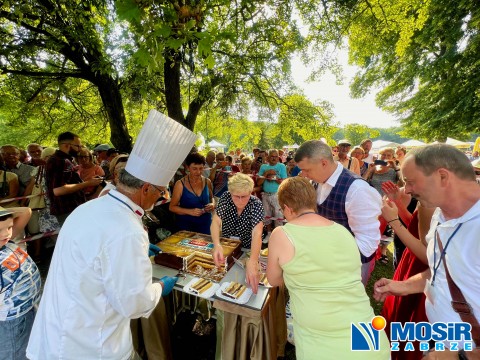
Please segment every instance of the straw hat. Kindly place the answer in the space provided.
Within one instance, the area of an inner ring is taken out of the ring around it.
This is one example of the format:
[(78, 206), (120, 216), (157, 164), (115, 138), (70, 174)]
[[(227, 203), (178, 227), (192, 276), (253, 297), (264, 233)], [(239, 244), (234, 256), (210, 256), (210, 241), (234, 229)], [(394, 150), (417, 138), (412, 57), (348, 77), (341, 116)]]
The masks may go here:
[(138, 136), (131, 154), (127, 162), (126, 169), (129, 173), (141, 180), (159, 186), (167, 186), (170, 181), (181, 164), (192, 148), (197, 138), (194, 133), (174, 120), (160, 113), (155, 110), (151, 110)]

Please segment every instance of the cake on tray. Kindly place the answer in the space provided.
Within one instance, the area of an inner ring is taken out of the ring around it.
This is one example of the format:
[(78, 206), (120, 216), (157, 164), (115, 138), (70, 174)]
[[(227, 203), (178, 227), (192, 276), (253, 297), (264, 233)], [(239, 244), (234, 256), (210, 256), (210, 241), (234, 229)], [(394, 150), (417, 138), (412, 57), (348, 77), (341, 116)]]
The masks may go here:
[(222, 267), (218, 268), (215, 266), (212, 255), (213, 249), (213, 243), (210, 235), (203, 234), (185, 231), (181, 231), (176, 233), (156, 244), (163, 251), (154, 258), (155, 263), (161, 265), (187, 272), (197, 276), (218, 282), (222, 280), (227, 271), (234, 264), (233, 257), (238, 259), (241, 255), (241, 241), (221, 237), (220, 242), (223, 248), (225, 263)]

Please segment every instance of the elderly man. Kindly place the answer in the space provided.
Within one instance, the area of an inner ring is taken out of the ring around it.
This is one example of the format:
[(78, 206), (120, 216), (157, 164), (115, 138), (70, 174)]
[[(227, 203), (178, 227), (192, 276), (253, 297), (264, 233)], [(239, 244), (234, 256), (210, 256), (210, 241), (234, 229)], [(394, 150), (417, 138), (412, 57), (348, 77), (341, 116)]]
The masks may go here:
[(338, 154), (333, 158), (342, 164), (345, 168), (353, 172), (358, 175), (360, 175), (360, 165), (357, 159), (354, 157), (349, 156), (349, 152), (351, 147), (351, 145), (349, 141), (345, 139), (338, 141)]
[[(151, 210), (160, 197), (168, 196), (166, 186), (175, 172), (170, 170), (179, 166), (179, 159), (186, 155), (197, 137), (187, 129), (156, 112), (151, 111), (130, 156), (125, 169), (121, 170), (116, 187), (106, 195), (79, 206), (66, 221), (60, 232), (39, 309), (34, 323), (27, 350), (27, 357), (31, 359), (85, 359), (124, 360), (138, 358), (133, 349), (130, 319), (149, 316), (157, 305), (161, 297), (171, 291), (177, 278), (165, 277), (159, 282), (152, 283), (152, 265), (148, 257), (149, 245), (148, 235), (143, 226), (142, 217), (145, 211)], [(161, 134), (173, 135), (168, 139), (161, 138)], [(159, 154), (165, 158), (158, 159)]]
[(34, 167), (20, 162), (20, 151), (16, 146), (12, 145), (5, 145), (0, 148), (0, 151), (5, 163), (7, 171), (14, 173), (18, 176), (19, 184), (19, 190), (18, 195), (23, 196), (26, 188), (30, 182), (32, 175), (31, 176)]
[(207, 178), (209, 178), (211, 171), (214, 168), (216, 157), (215, 151), (211, 150), (209, 150), (205, 158), (206, 162), (205, 167), (203, 171), (203, 176)]
[[(387, 295), (401, 296), (425, 291), (426, 297), (425, 308), (430, 323), (443, 322), (469, 322), (472, 326), (472, 336), (477, 348), (472, 352), (455, 351), (439, 353), (431, 352), (424, 358), (433, 359), (480, 359), (480, 248), (478, 239), (480, 231), (480, 186), (476, 183), (474, 170), (465, 155), (454, 147), (444, 144), (439, 144), (409, 151), (402, 165), (402, 171), (405, 181), (405, 191), (417, 199), (426, 207), (436, 207), (426, 239), (429, 269), (404, 281), (393, 281), (385, 278), (375, 282), (374, 295), (377, 300), (383, 301)], [(452, 296), (452, 283), (456, 284), (465, 300), (459, 300), (459, 296)], [(398, 218), (390, 222), (398, 222)]]
[(365, 286), (375, 265), (375, 254), (378, 247), (381, 235), (379, 229), (378, 217), (381, 213), (382, 200), (378, 192), (359, 176), (349, 171), (333, 159), (331, 148), (323, 142), (318, 140), (313, 140), (303, 143), (295, 154), (295, 161), (302, 172), (302, 176), (309, 178), (318, 184), (317, 191), (317, 205), (319, 214), (346, 227), (354, 236), (359, 249), (362, 266), (362, 281)]
[(36, 167), (41, 165), (45, 165), (45, 160), (41, 159), (41, 155), (43, 150), (42, 146), (36, 143), (32, 143), (27, 146), (27, 151), (30, 156), (31, 160), (30, 159), (29, 165)]
[[(272, 220), (269, 220), (268, 217), (279, 218), (284, 218), (278, 202), (277, 194), (280, 183), (287, 178), (287, 174), (285, 165), (279, 162), (279, 152), (275, 149), (271, 149), (268, 154), (268, 164), (262, 164), (258, 173), (259, 177), (257, 183), (257, 185), (261, 187), (263, 192), (262, 197), (262, 201), (265, 211), (266, 218), (265, 223), (269, 231), (273, 230), (272, 225)], [(283, 222), (279, 220), (275, 220), (273, 224), (277, 227), (283, 225)]]

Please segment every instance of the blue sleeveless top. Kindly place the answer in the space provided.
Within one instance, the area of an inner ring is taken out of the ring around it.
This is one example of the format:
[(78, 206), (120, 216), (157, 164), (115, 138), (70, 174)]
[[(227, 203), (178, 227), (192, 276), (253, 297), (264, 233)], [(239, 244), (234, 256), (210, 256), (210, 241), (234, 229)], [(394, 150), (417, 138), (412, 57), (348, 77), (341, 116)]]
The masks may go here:
[[(206, 213), (198, 217), (187, 215), (176, 215), (176, 223), (179, 230), (185, 230), (203, 233), (204, 234), (210, 234), (210, 227), (212, 219), (212, 213)], [(182, 195), (180, 199), (179, 206), (189, 209), (198, 208), (203, 209), (210, 201), (209, 189), (206, 182), (201, 194), (199, 196), (187, 189), (183, 180), (181, 180), (183, 187)]]

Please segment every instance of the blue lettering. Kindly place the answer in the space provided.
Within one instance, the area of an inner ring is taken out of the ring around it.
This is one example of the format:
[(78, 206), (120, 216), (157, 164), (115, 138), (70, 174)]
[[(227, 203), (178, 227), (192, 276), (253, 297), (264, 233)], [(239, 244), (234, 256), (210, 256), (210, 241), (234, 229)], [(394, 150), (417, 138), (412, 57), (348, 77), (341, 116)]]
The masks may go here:
[(454, 323), (455, 330), (454, 335), (455, 333), (454, 337), (450, 337), (449, 340), (452, 340), (461, 341), (463, 335), (463, 340), (467, 341), (471, 341), (472, 340), (471, 333), (471, 324), (467, 323)]
[(458, 351), (458, 343), (456, 342), (450, 342), (450, 350), (453, 351)]
[(438, 342), (436, 343), (435, 344), (435, 351), (443, 351), (445, 350), (445, 346), (444, 343)]
[(428, 351), (429, 349), (429, 343), (427, 342), (421, 342), (419, 346), (419, 350), (422, 351)]
[(415, 350), (413, 344), (411, 342), (407, 342), (405, 345), (405, 347), (404, 351), (413, 351)]
[(464, 344), (464, 350), (467, 351), (473, 351), (473, 343), (471, 342), (467, 342), (465, 343)]
[(403, 326), (401, 323), (393, 322), (392, 322), (390, 328), (391, 332), (391, 341), (414, 341), (415, 339), (415, 323), (413, 322), (406, 322)]
[(401, 350), (399, 348), (399, 342), (391, 342), (391, 351), (397, 351)]
[(431, 325), (427, 322), (420, 322), (416, 324), (415, 329), (415, 339), (419, 341), (427, 341), (431, 339), (432, 337), (432, 329)]
[[(452, 339), (452, 335), (451, 332), (452, 328), (446, 324), (444, 323), (437, 322), (437, 323), (432, 324), (432, 340), (435, 341), (441, 341), (449, 339)], [(448, 330), (448, 335), (447, 333)]]

